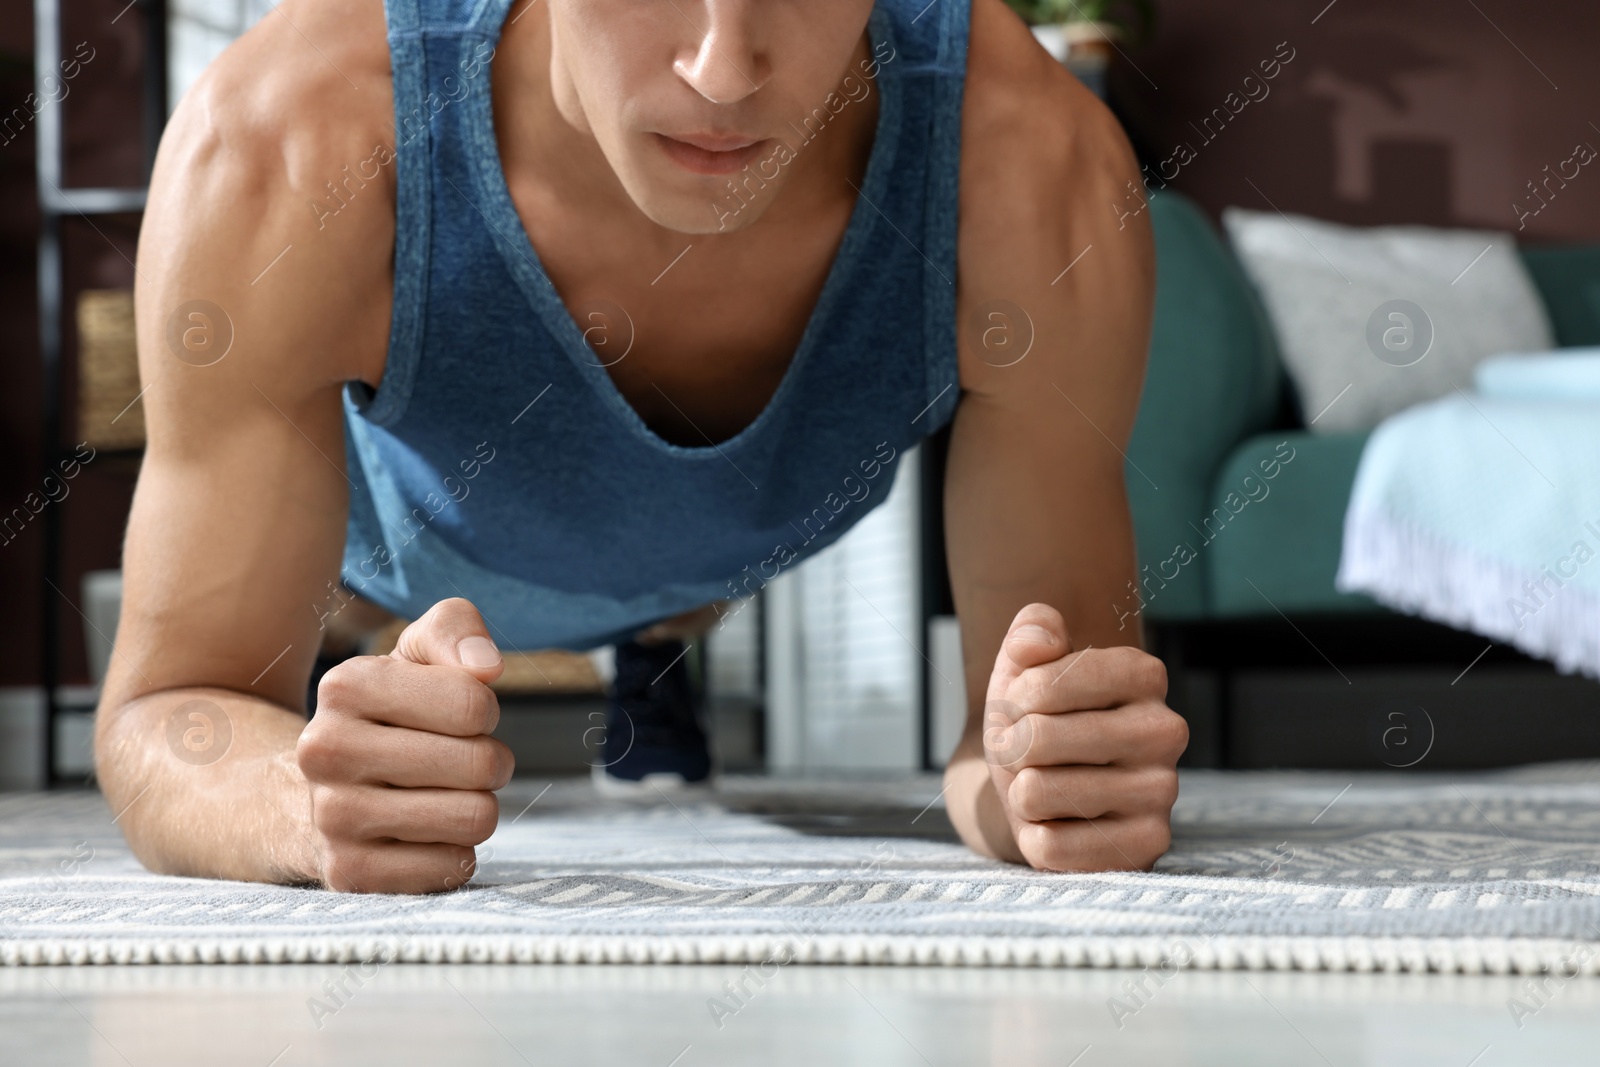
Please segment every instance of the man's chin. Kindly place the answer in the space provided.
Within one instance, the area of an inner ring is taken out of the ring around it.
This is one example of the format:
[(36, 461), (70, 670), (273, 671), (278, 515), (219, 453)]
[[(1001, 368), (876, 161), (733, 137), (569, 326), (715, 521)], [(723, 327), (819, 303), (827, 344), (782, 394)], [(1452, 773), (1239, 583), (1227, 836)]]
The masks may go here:
[(622, 182), (630, 198), (641, 213), (662, 228), (689, 235), (717, 235), (734, 233), (749, 227), (762, 217), (771, 205), (775, 189), (768, 187), (758, 199), (742, 199), (729, 191), (727, 179), (706, 180), (702, 190), (663, 187), (664, 183), (635, 179)]

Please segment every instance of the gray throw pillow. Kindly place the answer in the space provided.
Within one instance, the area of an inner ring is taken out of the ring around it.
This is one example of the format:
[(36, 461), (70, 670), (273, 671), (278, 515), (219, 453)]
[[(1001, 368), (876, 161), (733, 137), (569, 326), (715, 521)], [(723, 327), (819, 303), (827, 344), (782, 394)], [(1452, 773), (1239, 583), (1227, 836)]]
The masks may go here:
[(1547, 311), (1510, 235), (1492, 231), (1450, 230), (1411, 226), (1354, 228), (1305, 217), (1229, 207), (1223, 211), (1223, 226), (1265, 305), (1289, 373), (1297, 389), (1305, 422), (1317, 433), (1365, 430), (1406, 407), (1472, 387), (1474, 367), (1490, 355), (1550, 349), (1554, 343)]

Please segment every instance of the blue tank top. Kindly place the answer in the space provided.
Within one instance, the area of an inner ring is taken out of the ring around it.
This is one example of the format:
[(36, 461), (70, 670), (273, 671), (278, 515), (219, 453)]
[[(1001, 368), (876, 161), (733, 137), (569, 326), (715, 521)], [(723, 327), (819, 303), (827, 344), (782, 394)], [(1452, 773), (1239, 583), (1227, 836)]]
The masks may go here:
[(886, 498), (903, 452), (951, 420), (959, 393), (955, 321), (957, 194), (969, 0), (877, 0), (867, 24), (873, 60), (803, 134), (871, 91), (880, 93), (875, 142), (844, 236), (791, 362), (760, 416), (733, 437), (705, 447), (671, 444), (649, 429), (608, 377), (606, 343), (621, 342), (620, 308), (568, 309), (548, 279), (508, 193), (492, 123), (488, 70), (511, 0), (385, 0), (395, 97), (397, 207), (392, 323), (385, 370), (378, 390), (350, 381), (344, 391), (350, 506), (341, 577), (351, 590), (413, 620), (440, 599), (461, 595), (477, 604), (503, 647), (584, 649), (624, 639), (640, 627), (720, 598), (744, 597), (837, 538)]

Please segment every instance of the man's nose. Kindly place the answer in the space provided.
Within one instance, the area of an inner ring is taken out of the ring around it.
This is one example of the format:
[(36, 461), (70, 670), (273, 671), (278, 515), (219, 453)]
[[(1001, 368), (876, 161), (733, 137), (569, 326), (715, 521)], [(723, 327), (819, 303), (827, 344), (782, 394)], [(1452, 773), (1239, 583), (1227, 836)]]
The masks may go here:
[(674, 65), (675, 72), (702, 96), (716, 104), (736, 103), (758, 90), (770, 76), (771, 66), (762, 32), (760, 7), (767, 0), (705, 0), (701, 5), (683, 3), (680, 8), (694, 28), (692, 34), (698, 43), (680, 54)]

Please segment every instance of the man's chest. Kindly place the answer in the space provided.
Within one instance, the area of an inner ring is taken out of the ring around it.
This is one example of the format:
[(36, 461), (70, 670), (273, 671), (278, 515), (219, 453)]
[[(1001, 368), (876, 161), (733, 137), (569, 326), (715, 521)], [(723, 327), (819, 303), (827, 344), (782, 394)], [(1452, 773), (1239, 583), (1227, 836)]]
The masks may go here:
[(653, 431), (671, 443), (694, 446), (723, 442), (754, 421), (775, 394), (798, 348), (833, 263), (848, 220), (848, 210), (817, 217), (811, 226), (770, 227), (767, 231), (729, 236), (678, 234), (540, 209), (531, 197), (519, 198), (513, 185), (513, 200), (539, 258), (574, 322), (621, 395)]

